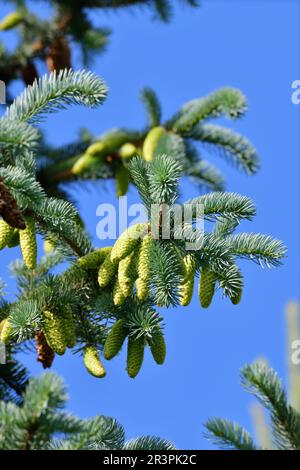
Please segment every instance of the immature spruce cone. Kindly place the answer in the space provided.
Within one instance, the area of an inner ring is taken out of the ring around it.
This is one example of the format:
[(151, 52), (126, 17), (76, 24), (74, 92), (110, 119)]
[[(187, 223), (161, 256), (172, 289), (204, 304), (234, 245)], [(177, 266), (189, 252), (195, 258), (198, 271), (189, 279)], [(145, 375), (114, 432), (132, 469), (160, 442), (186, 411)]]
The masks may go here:
[(17, 247), (15, 246), (19, 245), (19, 230), (17, 229), (12, 229), (11, 235), (7, 243), (7, 247), (10, 248)]
[(11, 325), (8, 319), (4, 319), (1, 323), (1, 329), (0, 338), (0, 342), (4, 343), (4, 344), (8, 343), (11, 337), (12, 329)]
[(111, 253), (111, 247), (105, 247), (103, 248), (97, 249), (90, 253), (82, 257), (77, 260), (77, 264), (81, 267), (85, 269), (95, 269), (99, 268), (101, 264), (104, 260), (107, 255)]
[(137, 250), (133, 250), (128, 256), (124, 258), (119, 262), (118, 273), (118, 278), (119, 284), (124, 296), (127, 298), (131, 293), (133, 289), (134, 282), (137, 276), (136, 264), (138, 257)]
[(0, 250), (7, 246), (11, 239), (13, 234), (13, 230), (15, 230), (3, 220), (0, 220)]
[(157, 147), (158, 143), (161, 138), (162, 137), (167, 134), (167, 132), (163, 127), (159, 126), (157, 126), (150, 130), (146, 137), (144, 141), (143, 148), (143, 158), (147, 161), (152, 161), (155, 155), (155, 151)]
[(72, 311), (71, 307), (67, 305), (67, 307), (66, 305), (62, 314), (61, 325), (64, 338), (66, 345), (68, 348), (72, 348), (75, 346), (76, 342), (76, 333), (74, 320)]
[(8, 14), (1, 20), (0, 25), (0, 31), (4, 31), (12, 29), (19, 25), (23, 20), (22, 14), (18, 11), (16, 11)]
[(110, 360), (118, 354), (121, 349), (126, 337), (128, 333), (128, 329), (126, 328), (122, 319), (118, 319), (115, 323), (111, 329), (106, 339), (104, 346), (104, 359)]
[(117, 197), (120, 197), (126, 195), (128, 190), (130, 178), (129, 177), (129, 172), (127, 168), (123, 165), (120, 165), (116, 171), (115, 178), (116, 176), (116, 193)]
[(112, 249), (111, 256), (111, 261), (119, 261), (129, 255), (136, 247), (140, 242), (141, 237), (145, 234), (147, 229), (146, 224), (136, 224), (128, 228), (124, 231), (116, 241)]
[(166, 355), (166, 345), (163, 333), (159, 331), (159, 334), (158, 332), (150, 343), (150, 348), (154, 359), (157, 364), (161, 365), (164, 363)]
[(150, 267), (151, 249), (153, 244), (153, 240), (151, 236), (152, 235), (147, 234), (143, 239), (141, 243), (138, 260), (138, 273), (139, 277), (147, 281), (149, 281), (151, 274)]
[(91, 167), (97, 163), (100, 163), (100, 160), (92, 156), (87, 153), (85, 153), (77, 159), (72, 167), (71, 172), (75, 175), (80, 175), (85, 172), (89, 170)]
[(25, 220), (18, 206), (16, 201), (0, 177), (0, 214), (5, 222), (12, 227), (20, 229), (25, 229), (26, 225)]
[(116, 278), (113, 290), (113, 300), (115, 305), (118, 306), (122, 305), (125, 302), (126, 298), (120, 285), (119, 280), (120, 279)]
[(118, 263), (111, 261), (111, 253), (108, 253), (106, 256), (104, 261), (100, 267), (98, 273), (98, 282), (101, 288), (102, 287), (106, 287), (110, 282), (117, 271), (118, 267)]
[(198, 291), (200, 303), (203, 308), (208, 308), (210, 305), (214, 294), (215, 288), (216, 279), (214, 273), (209, 270), (210, 269), (204, 268), (201, 270), (201, 274), (199, 283), (199, 287)]
[(144, 338), (135, 339), (129, 336), (128, 340), (127, 359), (127, 371), (128, 375), (132, 378), (136, 377), (140, 370), (143, 362), (144, 354), (144, 348), (145, 344), (144, 342)]
[(64, 69), (71, 69), (71, 54), (69, 46), (66, 37), (57, 37), (52, 43), (48, 51), (46, 58), (46, 62), (49, 72), (58, 71)]
[(99, 378), (103, 378), (106, 374), (106, 372), (100, 360), (98, 351), (97, 350), (94, 346), (87, 346), (84, 352), (84, 363), (89, 373), (94, 376)]
[(242, 289), (243, 288), (239, 289), (237, 293), (235, 295), (231, 296), (230, 295), (230, 299), (233, 305), (238, 305), (240, 303), (242, 296)]
[(20, 246), (23, 256), (24, 262), (28, 269), (34, 269), (36, 266), (37, 252), (36, 231), (35, 227), (35, 223), (32, 218), (26, 217), (26, 228), (20, 231)]
[(21, 72), (22, 78), (25, 84), (25, 85), (29, 86), (33, 84), (35, 80), (38, 80), (39, 76), (36, 68), (34, 63), (30, 61), (28, 61), (26, 65), (23, 68), (22, 66)]
[(46, 309), (43, 313), (43, 321), (44, 325), (43, 329), (46, 339), (46, 340), (49, 345), (57, 354), (62, 355), (64, 354), (67, 346), (66, 341), (64, 334), (64, 327), (61, 316)]
[(184, 268), (185, 272), (184, 273), (183, 280), (178, 289), (180, 301), (181, 306), (186, 306), (190, 304), (192, 298), (194, 286), (195, 264), (191, 256), (188, 255), (183, 258)]
[(143, 301), (144, 301), (148, 298), (149, 294), (149, 285), (148, 281), (141, 278), (137, 278), (135, 282), (136, 289), (136, 293), (138, 300)]
[(37, 353), (37, 361), (41, 362), (43, 366), (44, 369), (49, 368), (50, 368), (53, 362), (55, 355), (54, 351), (51, 348), (48, 344), (45, 337), (44, 333), (40, 330), (36, 332), (35, 337)]

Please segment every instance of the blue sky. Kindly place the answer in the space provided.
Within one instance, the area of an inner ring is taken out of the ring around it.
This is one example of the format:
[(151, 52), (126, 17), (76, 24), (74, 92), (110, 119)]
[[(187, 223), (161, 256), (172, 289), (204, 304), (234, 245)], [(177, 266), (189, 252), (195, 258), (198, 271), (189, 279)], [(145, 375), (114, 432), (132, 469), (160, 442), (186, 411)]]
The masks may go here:
[[(100, 25), (111, 26), (113, 33), (108, 51), (96, 60), (92, 69), (107, 81), (110, 91), (107, 102), (97, 110), (75, 108), (51, 117), (44, 126), (49, 139), (58, 145), (72, 140), (80, 127), (87, 127), (97, 135), (114, 126), (142, 127), (146, 119), (138, 99), (139, 91), (145, 85), (153, 86), (161, 99), (165, 119), (187, 100), (202, 96), (222, 86), (238, 87), (247, 95), (250, 110), (244, 119), (238, 122), (220, 121), (245, 135), (257, 146), (263, 165), (257, 176), (249, 177), (239, 174), (216, 156), (209, 158), (223, 170), (227, 180), (227, 189), (250, 196), (256, 202), (258, 215), (253, 222), (244, 222), (241, 230), (267, 233), (283, 240), (289, 249), (288, 257), (281, 268), (268, 271), (249, 263), (241, 263), (245, 278), (243, 302), (237, 308), (217, 295), (210, 309), (201, 311), (196, 295), (188, 308), (164, 311), (168, 356), (164, 367), (155, 366), (148, 352), (141, 374), (133, 381), (125, 373), (125, 351), (107, 365), (108, 374), (104, 380), (94, 379), (85, 372), (81, 359), (68, 354), (55, 360), (54, 369), (66, 379), (70, 395), (69, 409), (83, 417), (104, 414), (117, 418), (125, 427), (128, 437), (153, 434), (168, 438), (182, 449), (207, 449), (212, 447), (203, 436), (203, 423), (210, 415), (234, 419), (252, 430), (248, 407), (253, 400), (239, 386), (239, 370), (244, 364), (264, 355), (282, 377), (286, 378), (284, 306), (289, 299), (299, 298), (300, 253), (299, 242), (299, 123), (300, 107), (291, 103), (291, 82), (300, 78), (299, 23), (299, 5), (297, 1), (205, 1), (199, 10), (177, 9), (172, 23), (168, 26), (152, 21), (149, 13), (124, 13), (105, 15), (95, 14), (95, 21)], [(75, 185), (71, 191), (79, 201), (79, 208), (96, 245), (101, 244), (96, 238), (96, 207), (103, 202), (116, 202), (113, 185), (99, 185), (89, 185), (89, 192)], [(2, 252), (1, 275), (8, 283), (7, 292), (12, 295), (11, 283), (5, 265), (20, 254), (17, 249)], [(197, 190), (190, 182), (182, 181), (183, 199), (197, 195)], [(41, 369), (30, 354), (22, 358), (35, 375)], [(136, 191), (130, 189), (129, 201), (137, 201)]]

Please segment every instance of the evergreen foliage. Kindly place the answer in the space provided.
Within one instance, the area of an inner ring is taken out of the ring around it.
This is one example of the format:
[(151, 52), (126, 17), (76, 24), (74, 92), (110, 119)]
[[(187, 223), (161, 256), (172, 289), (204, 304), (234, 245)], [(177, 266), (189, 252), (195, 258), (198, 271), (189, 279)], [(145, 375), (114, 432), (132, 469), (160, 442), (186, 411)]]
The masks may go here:
[(65, 411), (68, 396), (62, 379), (55, 374), (50, 372), (42, 374), (39, 378), (30, 379), (23, 394), (21, 403), (17, 404), (12, 402), (3, 401), (3, 397), (1, 394), (0, 409), (0, 449), (5, 450), (150, 450), (171, 450), (176, 448), (168, 441), (157, 437), (147, 436), (125, 441), (125, 432), (123, 426), (114, 419), (100, 415), (89, 419), (80, 419)]
[[(274, 448), (281, 450), (300, 450), (300, 415), (298, 411), (289, 404), (286, 393), (275, 371), (262, 362), (257, 362), (251, 365), (246, 365), (241, 371), (242, 384), (246, 390), (253, 394), (266, 409), (270, 415)], [(209, 432), (208, 437), (217, 445), (224, 448), (244, 450), (254, 450), (258, 449), (248, 432), (235, 423), (217, 418), (207, 420), (206, 427)]]

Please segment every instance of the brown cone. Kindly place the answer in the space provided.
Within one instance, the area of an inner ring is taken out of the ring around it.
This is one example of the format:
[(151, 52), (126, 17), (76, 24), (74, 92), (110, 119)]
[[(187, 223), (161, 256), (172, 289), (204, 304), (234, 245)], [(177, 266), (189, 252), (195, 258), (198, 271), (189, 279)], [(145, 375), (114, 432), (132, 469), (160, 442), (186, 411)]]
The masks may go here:
[(0, 214), (5, 222), (9, 225), (14, 228), (20, 229), (22, 230), (26, 228), (25, 220), (18, 206), (16, 201), (0, 177)]
[(44, 333), (40, 330), (36, 332), (35, 337), (37, 353), (37, 361), (41, 362), (43, 366), (44, 369), (49, 368), (50, 368), (53, 362), (55, 355), (54, 351), (51, 348), (48, 344), (45, 337)]
[(49, 48), (46, 58), (46, 63), (50, 73), (56, 70), (68, 69), (71, 68), (71, 54), (69, 46), (67, 41), (65, 37), (59, 37), (54, 40)]

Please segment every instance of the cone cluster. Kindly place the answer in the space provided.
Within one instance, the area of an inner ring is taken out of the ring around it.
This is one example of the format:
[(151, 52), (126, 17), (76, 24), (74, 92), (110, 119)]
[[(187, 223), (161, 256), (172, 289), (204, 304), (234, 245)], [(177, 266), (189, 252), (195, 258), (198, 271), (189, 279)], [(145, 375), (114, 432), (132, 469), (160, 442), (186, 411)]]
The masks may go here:
[(144, 350), (147, 343), (150, 347), (151, 353), (156, 363), (160, 365), (164, 363), (166, 355), (166, 346), (164, 336), (159, 328), (151, 340), (147, 340), (144, 336), (136, 338), (130, 334), (130, 329), (126, 326), (126, 322), (122, 319), (118, 319), (111, 329), (106, 339), (104, 346), (104, 357), (107, 361), (113, 359), (120, 351), (124, 343), (127, 336), (128, 336), (127, 352), (127, 372), (129, 377), (133, 378), (137, 376), (142, 366), (144, 355)]

